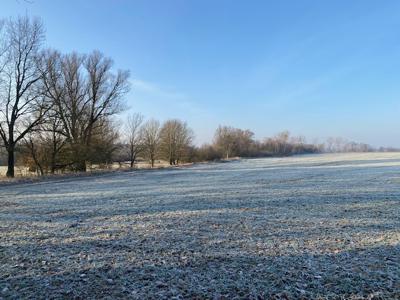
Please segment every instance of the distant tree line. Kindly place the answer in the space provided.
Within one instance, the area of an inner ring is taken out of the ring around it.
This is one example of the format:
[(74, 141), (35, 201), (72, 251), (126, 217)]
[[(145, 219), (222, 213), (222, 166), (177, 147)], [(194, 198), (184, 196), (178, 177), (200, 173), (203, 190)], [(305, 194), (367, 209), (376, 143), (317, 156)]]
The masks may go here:
[(342, 138), (338, 137), (335, 138), (331, 137), (332, 138), (328, 138), (324, 146), (324, 150), (327, 152), (368, 152), (375, 151), (375, 149), (369, 145), (364, 143), (358, 143), (350, 141), (348, 141)]
[(233, 157), (258, 157), (281, 156), (287, 156), (297, 154), (313, 153), (322, 152), (322, 146), (307, 143), (304, 137), (291, 137), (289, 131), (284, 131), (271, 138), (267, 138), (262, 141), (259, 141), (254, 138), (254, 133), (249, 130), (244, 130), (228, 126), (219, 126), (216, 130), (213, 143), (210, 145), (205, 145), (197, 149), (197, 156), (204, 160), (227, 159)]
[[(133, 169), (139, 160), (146, 160), (152, 168), (158, 159), (173, 165), (189, 162), (205, 161), (244, 157), (284, 156), (299, 154), (325, 152), (357, 152), (376, 151), (367, 144), (348, 142), (340, 138), (330, 138), (324, 144), (307, 143), (305, 137), (292, 137), (288, 131), (284, 131), (273, 137), (260, 141), (255, 139), (252, 131), (226, 126), (218, 126), (212, 143), (198, 147), (193, 144), (194, 134), (186, 122), (176, 119), (171, 119), (161, 123), (155, 119), (145, 120), (143, 116), (137, 113), (130, 115), (121, 127), (114, 120), (114, 116), (125, 110), (124, 99), (129, 89), (129, 71), (114, 70), (112, 60), (96, 50), (88, 54), (64, 53), (55, 50), (43, 48), (44, 30), (41, 20), (24, 17), (0, 22), (0, 165), (7, 164), (7, 177), (14, 177), (15, 161), (40, 175), (69, 171), (85, 172), (90, 165), (108, 165), (114, 163), (127, 163)], [(381, 152), (395, 150), (381, 148)]]

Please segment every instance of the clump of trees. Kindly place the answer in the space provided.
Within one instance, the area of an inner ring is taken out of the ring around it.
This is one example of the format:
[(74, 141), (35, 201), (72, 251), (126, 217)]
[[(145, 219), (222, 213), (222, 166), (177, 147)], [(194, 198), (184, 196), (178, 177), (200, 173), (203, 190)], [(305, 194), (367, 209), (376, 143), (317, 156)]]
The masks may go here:
[(254, 139), (254, 133), (249, 130), (244, 130), (227, 126), (219, 126), (215, 133), (214, 142), (212, 146), (208, 146), (199, 152), (203, 152), (207, 151), (208, 155), (202, 154), (204, 156), (215, 157), (218, 153), (218, 157), (227, 159), (234, 156), (247, 157), (278, 156), (284, 156), (296, 154), (313, 153), (322, 151), (321, 146), (306, 143), (305, 137), (290, 137), (290, 133), (287, 131), (282, 132), (271, 138), (267, 138), (261, 142)]
[(324, 145), (324, 148), (325, 152), (337, 153), (344, 152), (371, 152), (376, 150), (371, 146), (367, 144), (363, 143), (359, 143), (352, 141), (348, 141), (340, 137), (331, 137), (329, 138), (328, 138)]
[(321, 145), (311, 143), (307, 143), (305, 137), (301, 136), (290, 136), (290, 131), (284, 131), (271, 138), (266, 138), (260, 145), (260, 154), (263, 156), (285, 156), (299, 154), (306, 154), (322, 152), (324, 147)]
[(173, 119), (165, 121), (160, 131), (160, 154), (162, 158), (168, 161), (170, 165), (177, 165), (182, 161), (186, 161), (190, 160), (189, 155), (191, 151), (192, 143), (194, 135), (192, 130), (188, 126), (186, 122), (183, 122), (177, 119)]
[(153, 168), (156, 160), (161, 160), (166, 161), (171, 165), (177, 165), (182, 162), (191, 161), (190, 155), (194, 146), (192, 144), (194, 135), (192, 130), (188, 127), (187, 123), (177, 119), (170, 119), (161, 124), (158, 120), (151, 119), (145, 122), (142, 115), (135, 113), (127, 117), (124, 141), (121, 146), (125, 150), (121, 160), (125, 160), (129, 161), (130, 167), (133, 168), (138, 158), (145, 158)]
[(129, 89), (128, 81), (129, 73), (121, 70), (114, 72), (112, 60), (97, 51), (84, 55), (74, 53), (62, 54), (57, 51), (41, 49), (44, 39), (44, 29), (40, 20), (21, 17), (15, 20), (7, 20), (0, 29), (0, 136), (7, 153), (7, 177), (14, 177), (15, 153), (19, 149), (21, 153), (29, 153), (34, 164), (41, 174), (67, 168), (79, 171), (86, 171), (88, 163), (111, 160), (112, 149), (118, 134), (113, 127), (111, 117), (123, 109), (123, 98)]
[(253, 149), (255, 143), (254, 138), (254, 133), (249, 130), (243, 130), (235, 128), (228, 126), (219, 126), (215, 132), (214, 141), (214, 146), (221, 156), (227, 158), (234, 156), (250, 156)]
[[(92, 163), (92, 157), (98, 157), (98, 153), (102, 146), (112, 143), (118, 135), (112, 127), (111, 117), (121, 111), (123, 107), (122, 99), (129, 89), (128, 80), (129, 72), (120, 70), (114, 73), (112, 69), (113, 61), (97, 51), (87, 55), (80, 55), (76, 53), (66, 54), (61, 54), (55, 51), (49, 51), (42, 54), (43, 78), (43, 83), (45, 87), (45, 92), (44, 96), (52, 102), (52, 110), (56, 119), (60, 124), (58, 131), (65, 139), (65, 150), (70, 158), (69, 166), (78, 171), (86, 171), (88, 161)], [(109, 149), (107, 146), (104, 150)]]
[(16, 154), (20, 163), (41, 175), (62, 171), (86, 171), (88, 166), (94, 164), (110, 164), (117, 160), (128, 160), (132, 168), (139, 157), (146, 159), (153, 168), (157, 159), (167, 160), (172, 166), (191, 159), (193, 133), (186, 123), (176, 119), (168, 120), (162, 124), (156, 120), (144, 121), (143, 116), (136, 114), (129, 117), (125, 125), (125, 131), (121, 133), (114, 124), (113, 117), (124, 109), (124, 97), (129, 90), (129, 71), (113, 70), (113, 61), (98, 51), (87, 54), (69, 53), (64, 54), (52, 49), (43, 49), (43, 43), (45, 38), (43, 25), (39, 19), (31, 19), (26, 16), (0, 23), (0, 135), (2, 143), (2, 161), (6, 155), (8, 177), (14, 177)]

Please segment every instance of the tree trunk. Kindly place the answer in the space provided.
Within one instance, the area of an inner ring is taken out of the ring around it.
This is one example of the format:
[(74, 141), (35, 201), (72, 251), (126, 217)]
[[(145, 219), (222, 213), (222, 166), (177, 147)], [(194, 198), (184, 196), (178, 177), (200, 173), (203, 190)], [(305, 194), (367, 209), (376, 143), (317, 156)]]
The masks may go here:
[(135, 167), (136, 160), (137, 156), (137, 153), (136, 153), (133, 158), (132, 162), (133, 164), (134, 169)]
[(44, 176), (44, 172), (43, 167), (39, 164), (37, 164), (38, 170), (39, 170), (39, 174), (40, 176)]
[(137, 155), (137, 153), (131, 152), (133, 153), (130, 158), (130, 168), (134, 168), (135, 166), (136, 159)]
[(39, 160), (36, 154), (34, 144), (32, 140), (31, 139), (29, 147), (30, 145), (30, 148), (32, 157), (35, 163), (36, 167), (39, 172), (37, 173), (41, 176), (45, 175), (44, 174), (44, 171), (42, 165), (41, 165)]
[(130, 146), (130, 154), (129, 152), (130, 160), (130, 168), (133, 168), (134, 164), (135, 157), (134, 156), (134, 151), (132, 143)]
[(9, 146), (7, 150), (8, 154), (8, 167), (7, 171), (6, 176), (10, 178), (13, 178), (15, 174), (14, 173), (15, 159), (14, 154), (15, 156), (15, 150), (14, 146)]
[(55, 174), (56, 166), (56, 161), (55, 156), (56, 155), (52, 154), (51, 162), (51, 166), (50, 170), (51, 174)]
[(57, 147), (55, 133), (53, 130), (53, 147), (51, 155), (51, 164), (50, 168), (51, 170), (51, 174), (55, 174), (56, 164)]
[(80, 172), (85, 172), (87, 171), (87, 167), (86, 162), (84, 159), (83, 161), (79, 161), (76, 166), (76, 170)]

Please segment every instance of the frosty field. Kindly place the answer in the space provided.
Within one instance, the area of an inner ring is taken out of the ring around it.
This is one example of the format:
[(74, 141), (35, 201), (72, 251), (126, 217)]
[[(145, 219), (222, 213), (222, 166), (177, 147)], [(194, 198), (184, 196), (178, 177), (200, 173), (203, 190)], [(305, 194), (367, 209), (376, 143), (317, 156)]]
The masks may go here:
[(321, 299), (400, 299), (400, 153), (370, 153), (366, 154), (332, 154), (244, 160), (227, 163), (194, 165), (190, 167), (166, 170), (124, 172), (85, 178), (57, 179), (36, 183), (0, 186), (0, 298), (131, 298), (135, 299), (188, 298)]

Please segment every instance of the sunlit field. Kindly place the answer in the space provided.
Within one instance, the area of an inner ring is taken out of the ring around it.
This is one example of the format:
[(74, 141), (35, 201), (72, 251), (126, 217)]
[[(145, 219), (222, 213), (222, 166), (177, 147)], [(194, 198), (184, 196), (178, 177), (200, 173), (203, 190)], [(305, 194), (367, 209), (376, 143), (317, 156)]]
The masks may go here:
[(339, 299), (371, 299), (400, 298), (400, 153), (369, 153), (365, 154), (338, 154), (308, 155), (285, 158), (248, 159), (226, 163), (210, 163), (175, 169), (124, 172), (84, 178), (50, 179), (42, 182), (0, 186), (0, 298), (75, 298), (124, 297), (136, 299), (151, 298), (212, 298)]

